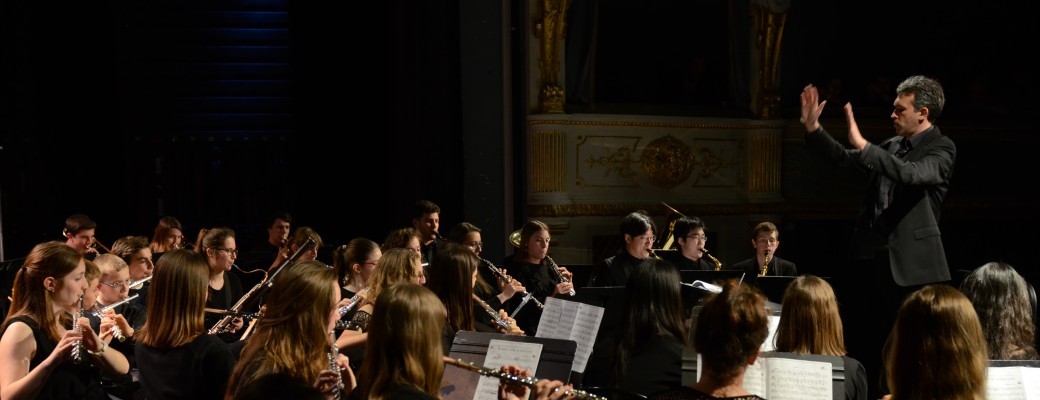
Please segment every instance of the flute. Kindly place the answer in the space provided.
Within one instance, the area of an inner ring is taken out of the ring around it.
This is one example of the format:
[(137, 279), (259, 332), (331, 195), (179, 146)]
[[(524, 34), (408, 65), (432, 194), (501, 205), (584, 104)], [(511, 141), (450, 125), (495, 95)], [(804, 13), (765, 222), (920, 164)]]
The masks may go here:
[[(135, 294), (119, 301), (103, 307), (95, 309), (92, 313), (95, 317), (100, 319), (104, 317), (104, 312), (111, 309), (128, 302), (138, 297), (140, 294)], [(121, 342), (125, 342), (126, 338), (123, 334), (122, 330), (116, 325), (113, 325), (110, 330), (114, 338)]]
[[(475, 372), (483, 376), (496, 378), (503, 383), (520, 385), (535, 389), (539, 378), (527, 376), (528, 377), (507, 373), (499, 369), (493, 369), (481, 367), (475, 364), (459, 359), (453, 359), (449, 357), (444, 357), (444, 363)], [(590, 400), (607, 400), (606, 398), (595, 395), (582, 390), (572, 389), (564, 392), (564, 397), (573, 395), (575, 399)]]

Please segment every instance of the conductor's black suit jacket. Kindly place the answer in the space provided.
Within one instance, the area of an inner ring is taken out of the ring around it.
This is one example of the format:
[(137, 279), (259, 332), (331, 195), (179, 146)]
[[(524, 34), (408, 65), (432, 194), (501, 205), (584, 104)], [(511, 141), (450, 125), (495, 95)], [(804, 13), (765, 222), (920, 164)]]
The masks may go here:
[[(806, 134), (806, 144), (811, 150), (841, 165), (853, 165), (868, 171), (869, 183), (863, 209), (857, 221), (852, 244), (853, 256), (859, 259), (869, 259), (887, 252), (892, 276), (895, 282), (903, 287), (949, 280), (950, 274), (938, 226), (941, 204), (948, 190), (954, 167), (956, 148), (952, 140), (941, 134), (939, 128), (935, 125), (911, 138), (912, 150), (901, 159), (894, 154), (901, 138), (896, 136), (876, 145), (871, 144), (862, 150), (847, 149), (835, 140), (823, 128)], [(874, 209), (881, 188), (881, 179), (891, 179), (891, 202), (876, 219)]]

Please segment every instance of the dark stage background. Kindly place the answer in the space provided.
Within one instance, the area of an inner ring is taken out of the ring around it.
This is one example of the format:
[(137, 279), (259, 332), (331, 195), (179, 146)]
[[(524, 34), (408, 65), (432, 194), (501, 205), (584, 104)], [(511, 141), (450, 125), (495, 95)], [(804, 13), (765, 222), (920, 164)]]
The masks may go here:
[[(149, 235), (161, 215), (178, 216), (193, 239), (199, 227), (226, 225), (238, 230), (241, 247), (263, 232), (262, 218), (276, 209), (294, 214), (294, 226), (313, 226), (333, 246), (360, 235), (380, 241), (389, 230), (409, 224), (408, 206), (418, 198), (430, 199), (441, 205), (444, 229), (486, 205), (459, 194), (480, 184), (463, 178), (467, 169), (484, 168), (463, 150), (464, 109), (487, 99), (462, 96), (471, 77), (462, 73), (460, 42), (479, 1), (360, 3), (253, 1), (63, 3), (5, 0), (0, 5), (0, 203), (5, 258), (22, 257), (39, 241), (60, 239), (64, 217), (82, 211), (99, 222), (98, 239), (107, 244), (124, 235)], [(992, 259), (1009, 261), (1037, 285), (1040, 281), (1033, 257), (1039, 203), (1031, 195), (1037, 134), (1030, 118), (1036, 107), (1036, 78), (1026, 58), (1036, 53), (1036, 5), (1007, 2), (887, 2), (839, 6), (823, 0), (793, 1), (783, 43), (781, 74), (784, 116), (793, 119), (799, 91), (807, 83), (843, 87), (840, 97), (855, 102), (861, 125), (885, 126), (894, 85), (907, 75), (924, 74), (940, 78), (947, 87), (948, 107), (938, 125), (959, 144), (957, 166), (941, 225), (952, 269), (970, 269)], [(626, 113), (674, 113), (682, 98), (655, 91), (634, 93), (609, 88), (636, 85), (653, 72), (636, 69), (647, 56), (662, 64), (685, 60), (668, 50), (686, 46), (704, 49), (709, 76), (728, 76), (715, 42), (725, 29), (726, 1), (695, 2), (681, 13), (669, 12), (687, 1), (601, 3), (604, 28), (626, 29), (603, 38), (632, 37), (643, 29), (658, 32), (635, 43), (655, 43), (655, 53), (604, 52), (600, 64), (613, 66), (614, 81), (602, 83), (601, 109)], [(859, 197), (857, 184), (841, 189), (785, 180), (784, 195), (798, 212), (783, 214), (781, 256), (796, 261), (804, 272), (828, 275), (844, 261), (845, 241)], [(524, 38), (521, 1), (500, 3), (511, 12), (514, 75), (506, 83), (523, 94)], [(733, 101), (699, 98), (691, 116), (734, 115)], [(523, 178), (503, 184), (514, 190), (515, 219), (525, 219)], [(501, 161), (508, 170), (524, 171), (522, 147), (516, 147), (516, 162)], [(887, 78), (892, 86), (880, 100), (870, 93)], [(521, 135), (524, 111), (518, 109), (509, 124)], [(500, 55), (490, 50), (482, 59), (497, 62)], [(517, 109), (527, 100), (513, 95)], [(701, 27), (687, 34), (683, 24)], [(816, 198), (841, 199), (820, 204)], [(827, 126), (842, 126), (840, 117)]]

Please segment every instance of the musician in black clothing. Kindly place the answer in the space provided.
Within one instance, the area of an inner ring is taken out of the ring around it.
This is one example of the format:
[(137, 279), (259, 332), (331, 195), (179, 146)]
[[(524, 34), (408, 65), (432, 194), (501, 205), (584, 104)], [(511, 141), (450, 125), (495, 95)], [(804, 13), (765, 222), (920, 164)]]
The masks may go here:
[[(519, 281), (505, 275), (504, 276), (512, 281), (508, 283), (499, 278), (492, 270), (492, 268), (499, 268), (481, 257), (477, 268), (478, 274), (474, 289), (475, 294), (496, 310), (503, 308), (508, 312), (519, 305), (520, 296), (515, 296), (516, 293), (522, 293), (526, 290)], [(455, 225), (449, 230), (448, 237), (449, 242), (458, 244), (470, 250), (479, 257), (482, 250), (482, 238), (480, 228), (468, 222), (462, 222)], [(503, 269), (500, 273), (505, 274)]]
[(655, 223), (644, 213), (636, 211), (624, 217), (620, 225), (620, 232), (623, 238), (625, 245), (613, 256), (601, 261), (595, 265), (589, 282), (587, 286), (592, 287), (617, 286), (625, 286), (628, 278), (631, 274), (632, 269), (636, 268), (642, 261), (650, 257), (650, 251), (656, 238), (655, 234), (657, 229)]
[(420, 235), (422, 262), (427, 263), (431, 263), (437, 251), (438, 242), (441, 238), (439, 232), (440, 219), (439, 215), (441, 210), (437, 204), (427, 200), (418, 200), (413, 206), (411, 222), (414, 228)]
[(84, 214), (75, 214), (70, 216), (66, 219), (65, 226), (63, 230), (63, 234), (66, 239), (66, 244), (75, 249), (82, 254), (89, 260), (92, 260), (99, 254), (94, 246), (95, 238), (96, 223), (88, 216)]
[(706, 226), (701, 219), (694, 217), (683, 217), (675, 221), (673, 233), (679, 251), (657, 252), (660, 257), (676, 266), (681, 270), (693, 270), (697, 271), (716, 270), (716, 265), (706, 254), (705, 245), (707, 241)]
[(796, 265), (793, 262), (776, 257), (775, 253), (780, 243), (778, 229), (773, 223), (766, 221), (759, 224), (753, 229), (751, 243), (756, 250), (755, 257), (733, 264), (729, 269), (745, 271), (750, 276), (798, 276)]
[[(521, 283), (524, 288), (542, 303), (550, 296), (568, 296), (575, 286), (571, 283), (572, 273), (565, 268), (560, 267), (550, 260), (548, 250), (551, 239), (549, 228), (544, 222), (532, 220), (526, 223), (521, 230), (517, 252), (504, 260), (503, 265), (508, 275)], [(536, 332), (541, 314), (539, 309), (528, 303), (516, 317), (521, 328), (529, 335), (533, 336)], [(552, 271), (555, 266), (558, 272)]]
[[(202, 238), (201, 245), (196, 247), (197, 252), (205, 255), (209, 266), (209, 274), (208, 295), (205, 305), (206, 309), (229, 310), (243, 297), (243, 290), (238, 277), (230, 272), (238, 253), (233, 229), (224, 227), (209, 229)], [(239, 317), (235, 317), (227, 332), (220, 333), (218, 336), (227, 343), (237, 341), (242, 334), (236, 332), (244, 326), (244, 320)], [(225, 315), (216, 313), (206, 313), (205, 326), (210, 329)]]

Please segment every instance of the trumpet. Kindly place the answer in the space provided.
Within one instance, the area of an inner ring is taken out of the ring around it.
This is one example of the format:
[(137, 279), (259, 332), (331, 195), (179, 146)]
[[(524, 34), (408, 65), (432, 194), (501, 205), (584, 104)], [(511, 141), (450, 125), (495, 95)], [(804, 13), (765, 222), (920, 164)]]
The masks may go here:
[[(104, 312), (111, 309), (128, 302), (138, 297), (140, 294), (135, 294), (112, 304), (100, 308), (96, 308), (92, 313), (94, 316), (100, 319), (104, 317)], [(110, 330), (114, 338), (115, 338), (120, 342), (125, 342), (126, 337), (118, 326), (112, 326)]]
[[(444, 357), (444, 363), (451, 365), (480, 374), (480, 375), (498, 379), (501, 383), (521, 385), (532, 389), (536, 389), (536, 384), (540, 379), (535, 377), (515, 375), (507, 373), (499, 369), (493, 369), (481, 367), (475, 364), (459, 359), (453, 359), (449, 357)], [(574, 389), (564, 392), (564, 397), (573, 395), (575, 399), (590, 400), (607, 400), (606, 398), (595, 395), (582, 390)]]
[[(485, 263), (488, 267), (491, 272), (499, 279), (503, 280), (507, 284), (509, 284), (514, 280), (503, 273), (501, 269), (497, 268), (494, 264), (487, 260), (478, 256), (478, 259)], [(544, 304), (537, 299), (533, 297), (531, 298), (539, 309), (544, 309)], [(525, 296), (529, 293), (525, 292), (517, 292), (523, 296)]]

